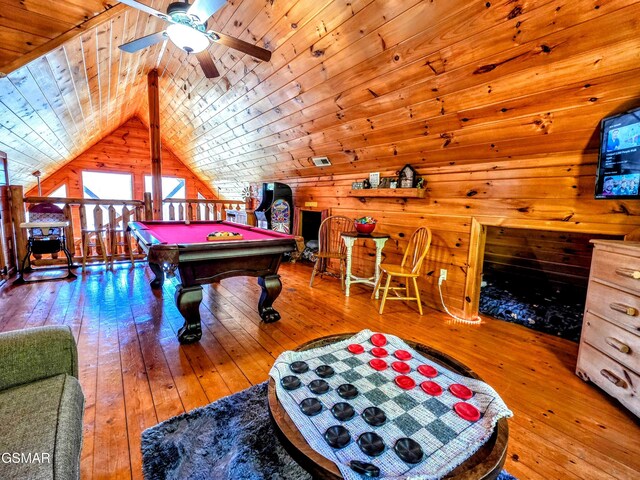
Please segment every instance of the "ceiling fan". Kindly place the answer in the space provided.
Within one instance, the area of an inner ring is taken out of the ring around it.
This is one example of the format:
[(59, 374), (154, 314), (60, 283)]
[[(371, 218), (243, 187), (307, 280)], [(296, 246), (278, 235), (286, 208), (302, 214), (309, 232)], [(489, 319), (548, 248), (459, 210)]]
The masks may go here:
[(195, 0), (193, 4), (185, 2), (170, 3), (165, 14), (135, 0), (119, 0), (123, 3), (170, 23), (166, 30), (145, 36), (119, 46), (122, 51), (133, 53), (155, 44), (169, 39), (178, 47), (190, 54), (195, 54), (206, 77), (214, 78), (220, 75), (207, 49), (212, 41), (234, 49), (264, 61), (269, 61), (271, 57), (271, 52), (239, 39), (211, 30), (207, 30), (207, 20), (220, 8), (225, 4), (227, 0)]

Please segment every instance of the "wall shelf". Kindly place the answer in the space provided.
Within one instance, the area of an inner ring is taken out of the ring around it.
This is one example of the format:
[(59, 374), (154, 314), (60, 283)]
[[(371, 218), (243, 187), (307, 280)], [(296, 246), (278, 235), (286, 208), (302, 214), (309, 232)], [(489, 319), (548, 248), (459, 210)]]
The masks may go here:
[(358, 189), (349, 191), (348, 196), (362, 198), (425, 198), (426, 194), (426, 190), (417, 188), (397, 188), (393, 189), (389, 188), (378, 188), (374, 189)]

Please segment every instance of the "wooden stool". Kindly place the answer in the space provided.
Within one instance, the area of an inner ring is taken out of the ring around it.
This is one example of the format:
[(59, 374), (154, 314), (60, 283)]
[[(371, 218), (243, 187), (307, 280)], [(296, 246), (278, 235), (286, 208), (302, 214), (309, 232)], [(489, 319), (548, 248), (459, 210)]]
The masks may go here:
[[(103, 237), (107, 229), (104, 228), (92, 230), (86, 229), (82, 229), (82, 262), (83, 270), (86, 270), (86, 262), (90, 247), (96, 248), (96, 251), (99, 255), (101, 252), (106, 268), (109, 268), (109, 260), (107, 254), (106, 244)], [(92, 243), (92, 237), (94, 238)]]
[(108, 235), (110, 247), (110, 259), (112, 267), (114, 262), (114, 257), (118, 255), (118, 247), (122, 247), (123, 252), (129, 257), (132, 266), (135, 266), (134, 260), (135, 261), (131, 244), (131, 236), (129, 231), (118, 229), (108, 229)]

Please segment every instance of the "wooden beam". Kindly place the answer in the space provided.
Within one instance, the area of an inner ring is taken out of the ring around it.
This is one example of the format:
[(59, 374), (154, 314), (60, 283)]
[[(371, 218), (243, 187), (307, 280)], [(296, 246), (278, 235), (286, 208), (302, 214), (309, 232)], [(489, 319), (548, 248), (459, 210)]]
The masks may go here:
[(150, 147), (151, 161), (152, 185), (153, 209), (153, 218), (156, 220), (162, 220), (162, 165), (161, 148), (159, 100), (158, 71), (156, 69), (149, 71), (148, 79), (149, 128)]
[(21, 262), (26, 255), (27, 249), (27, 237), (25, 229), (20, 228), (20, 224), (25, 222), (25, 211), (23, 187), (19, 185), (9, 186), (9, 191), (11, 206), (11, 213), (14, 235), (14, 242), (16, 254), (16, 264), (19, 268)]
[(112, 7), (108, 6), (104, 12), (95, 16), (47, 42), (17, 59), (3, 66), (0, 72), (0, 78), (1, 78), (35, 60), (45, 55), (63, 44), (73, 39), (87, 31), (104, 23), (124, 12), (128, 5), (120, 4)]
[(479, 310), (479, 302), (481, 286), (486, 238), (486, 227), (479, 222), (476, 218), (472, 218), (471, 225), (469, 254), (468, 257), (468, 268), (465, 283), (465, 290), (464, 313), (465, 318), (471, 319), (477, 315)]

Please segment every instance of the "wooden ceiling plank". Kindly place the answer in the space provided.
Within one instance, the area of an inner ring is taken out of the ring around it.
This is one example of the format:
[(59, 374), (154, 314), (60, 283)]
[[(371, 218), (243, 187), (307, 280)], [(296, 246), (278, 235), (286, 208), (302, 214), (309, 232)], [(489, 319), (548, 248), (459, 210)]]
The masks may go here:
[(15, 123), (7, 121), (3, 121), (0, 125), (2, 151), (11, 158), (12, 154), (25, 160), (32, 159), (34, 163), (44, 161), (48, 163), (55, 164), (60, 163), (60, 157), (55, 155), (52, 150), (36, 133), (29, 129), (21, 128), (20, 123)]
[[(55, 80), (46, 57), (42, 57), (29, 64), (28, 69), (39, 88), (42, 95), (46, 100), (53, 114), (55, 114), (58, 123), (64, 133), (57, 135), (59, 140), (67, 149), (69, 154), (73, 156), (81, 152), (78, 150), (83, 148), (82, 140), (78, 134), (77, 127), (73, 119), (70, 115), (67, 105)], [(47, 121), (48, 126), (52, 126), (53, 122)]]
[[(13, 116), (15, 125), (22, 132), (32, 132), (33, 135), (24, 136), (30, 138), (47, 157), (56, 161), (69, 153), (64, 144), (53, 131), (52, 128), (59, 129), (61, 126), (55, 116), (51, 112), (47, 101), (43, 97), (39, 88), (27, 68), (25, 67), (0, 80), (0, 101)], [(7, 112), (7, 121), (10, 118)]]
[(81, 122), (81, 135), (86, 138), (90, 138), (95, 133), (95, 129), (91, 129), (87, 117), (88, 112), (83, 107), (81, 99), (81, 95), (76, 82), (78, 75), (73, 72), (81, 70), (77, 67), (71, 67), (68, 53), (73, 48), (72, 45), (80, 42), (71, 42), (58, 48), (47, 55), (48, 60), (56, 77), (57, 83), (67, 102), (70, 107), (70, 111), (73, 117), (76, 122)]
[(105, 131), (109, 130), (109, 124), (108, 120), (111, 71), (111, 33), (113, 30), (113, 17), (110, 21), (103, 24), (96, 29), (95, 46), (96, 68), (96, 84), (98, 91), (99, 107), (99, 116), (100, 130)]
[[(294, 6), (302, 2), (277, 2), (269, 11), (269, 7), (260, 11), (256, 17), (260, 18), (260, 12), (269, 12), (265, 19), (273, 21), (280, 21), (289, 14), (294, 15), (301, 15), (301, 12), (294, 10)], [(230, 56), (233, 63), (237, 62), (239, 58), (242, 61), (246, 56), (238, 56), (234, 54), (232, 50), (216, 45), (210, 48), (210, 51), (218, 63), (227, 63), (223, 60)], [(202, 98), (207, 98), (207, 102), (193, 104), (192, 108), (193, 114), (190, 116), (191, 124), (199, 114), (196, 106), (201, 104), (203, 108), (200, 112), (205, 109), (208, 105), (216, 103), (219, 97), (212, 97), (209, 91), (199, 92), (200, 85), (199, 84), (194, 87), (194, 92), (198, 91)], [(262, 31), (268, 30), (270, 24), (268, 23), (261, 27), (252, 23), (247, 27), (247, 32), (242, 34), (238, 32), (239, 38), (243, 38), (248, 41), (255, 41)], [(211, 85), (210, 87), (225, 93), (228, 89), (219, 90), (219, 83), (231, 84), (236, 82), (231, 82), (227, 76), (227, 72), (231, 67), (226, 69), (218, 68), (223, 74), (223, 78)], [(289, 24), (296, 23), (305, 24), (309, 22), (297, 17), (289, 18)], [(247, 69), (243, 69), (245, 75), (259, 64), (251, 60), (251, 67)], [(221, 29), (226, 33), (230, 33), (226, 27)], [(316, 5), (323, 2), (315, 2), (314, 5)], [(241, 88), (251, 88), (246, 85)], [(233, 19), (234, 18), (229, 18), (229, 22)], [(239, 23), (236, 19), (235, 23)]]
[(106, 127), (109, 130), (113, 130), (118, 126), (119, 114), (124, 106), (118, 96), (119, 78), (122, 52), (118, 47), (123, 41), (125, 33), (125, 21), (126, 17), (124, 13), (110, 20), (111, 26), (109, 33), (108, 58), (108, 89), (106, 93), (107, 100)]
[(98, 63), (97, 46), (97, 39), (100, 26), (99, 26), (89, 31), (80, 37), (83, 60), (83, 64), (85, 73), (84, 78), (89, 99), (90, 117), (94, 124), (96, 131), (102, 132), (101, 117), (101, 104)]
[(31, 61), (45, 54), (68, 41), (73, 39), (84, 32), (106, 21), (113, 16), (118, 14), (127, 7), (123, 4), (119, 4), (114, 7), (110, 8), (102, 13), (91, 18), (72, 29), (44, 43), (37, 45), (27, 53), (10, 62), (0, 65), (0, 73), (7, 74), (25, 65)]
[[(301, 84), (301, 88), (305, 94), (306, 93), (311, 90), (312, 85), (306, 85), (301, 82), (301, 77), (298, 77), (297, 81)], [(376, 61), (373, 64), (373, 60), (368, 61), (373, 65), (384, 64), (389, 64), (389, 61)], [(326, 88), (326, 90), (332, 90), (332, 94), (335, 95), (338, 90), (336, 90), (335, 85), (332, 85)], [(387, 37), (386, 33), (376, 32), (372, 32), (371, 35), (375, 36), (376, 33), (383, 38)], [(232, 122), (232, 124), (238, 123), (243, 123), (247, 121), (247, 117)], [(405, 17), (413, 21), (414, 15), (408, 15), (412, 12), (408, 12)], [(327, 60), (323, 62), (323, 67), (326, 67), (331, 59), (327, 59)], [(302, 102), (297, 102), (299, 103), (292, 108), (299, 109)], [(368, 67), (361, 69), (363, 70), (371, 72), (371, 67), (367, 66)], [(284, 99), (288, 96), (291, 97), (292, 93), (284, 93)], [(379, 54), (382, 55), (388, 56), (390, 54), (384, 51)], [(351, 78), (358, 79), (362, 77), (358, 75), (355, 75)], [(282, 105), (279, 105), (277, 109), (282, 110)], [(335, 80), (334, 84), (336, 84), (338, 79)], [(400, 30), (405, 30), (405, 28), (401, 28)], [(291, 105), (294, 103), (290, 102), (288, 103)]]
[[(299, 94), (303, 86), (301, 82), (301, 76), (306, 75), (314, 68), (323, 70), (331, 55), (337, 55), (343, 50), (333, 51), (328, 56), (326, 52), (321, 56), (307, 55), (308, 45), (302, 50), (305, 54), (297, 54), (295, 59), (291, 59), (278, 70), (278, 74), (270, 75), (244, 96), (250, 97), (250, 102), (254, 102), (251, 110), (243, 109), (241, 111), (261, 112), (265, 108), (269, 107), (270, 95), (277, 91), (282, 95), (292, 98)], [(358, 38), (363, 41), (363, 48), (371, 48), (377, 51), (381, 48), (379, 38), (374, 42), (369, 41), (365, 42), (366, 38), (360, 32), (358, 20), (362, 17), (369, 18), (364, 12), (368, 12), (368, 7), (378, 7), (376, 1), (361, 5), (360, 11), (348, 17), (343, 16), (346, 12), (334, 12), (330, 7), (322, 12), (326, 16), (318, 20), (330, 31), (328, 25), (335, 21), (337, 29), (335, 37)], [(215, 117), (218, 124), (231, 121), (230, 127), (240, 124), (245, 120), (232, 121), (236, 115), (232, 110), (224, 110)], [(403, 2), (399, 12), (384, 12), (389, 14), (389, 18), (393, 18), (394, 13), (399, 13), (412, 6), (413, 2)], [(358, 55), (350, 54), (348, 59), (354, 62)], [(292, 71), (298, 76), (294, 82), (290, 80)], [(314, 39), (314, 33), (310, 32), (307, 43)], [(277, 68), (277, 61), (271, 61), (272, 68)], [(282, 57), (278, 51), (274, 56), (276, 60)], [(331, 22), (321, 20), (330, 18)], [(320, 74), (319, 78), (324, 78), (324, 74)], [(263, 100), (263, 105), (258, 104)], [(412, 24), (415, 28), (415, 20)], [(296, 39), (294, 34), (292, 41)], [(376, 14), (375, 18), (379, 18)], [(259, 68), (263, 68), (262, 64)]]
[[(3, 0), (0, 3), (0, 20), (0, 26), (10, 29), (44, 37), (50, 40), (70, 29), (74, 28), (75, 24), (70, 22), (71, 18), (61, 19), (57, 19), (50, 16), (28, 11), (23, 8), (17, 8)], [(55, 10), (55, 8), (50, 8), (50, 10)]]
[(38, 47), (43, 45), (50, 41), (49, 38), (22, 31), (20, 31), (0, 25), (0, 43), (3, 47), (3, 49), (16, 52), (16, 57), (27, 54), (34, 46)]
[(105, 10), (104, 2), (100, 0), (89, 0), (78, 2), (65, 1), (56, 3), (55, 7), (52, 7), (51, 0), (2, 0), (3, 3), (12, 9), (8, 11), (13, 15), (15, 10), (23, 10), (27, 12), (36, 14), (62, 22), (71, 24), (71, 28), (85, 20), (94, 16)]

